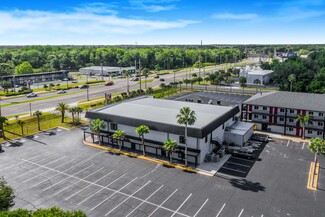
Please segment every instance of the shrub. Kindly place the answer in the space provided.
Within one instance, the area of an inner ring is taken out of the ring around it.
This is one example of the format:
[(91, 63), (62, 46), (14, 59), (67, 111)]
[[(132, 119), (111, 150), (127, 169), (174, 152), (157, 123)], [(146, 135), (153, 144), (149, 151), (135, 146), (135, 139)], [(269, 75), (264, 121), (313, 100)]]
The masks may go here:
[(9, 185), (7, 183), (2, 176), (1, 178), (0, 176), (0, 211), (2, 211), (9, 210), (14, 204), (14, 199), (15, 197), (13, 188)]

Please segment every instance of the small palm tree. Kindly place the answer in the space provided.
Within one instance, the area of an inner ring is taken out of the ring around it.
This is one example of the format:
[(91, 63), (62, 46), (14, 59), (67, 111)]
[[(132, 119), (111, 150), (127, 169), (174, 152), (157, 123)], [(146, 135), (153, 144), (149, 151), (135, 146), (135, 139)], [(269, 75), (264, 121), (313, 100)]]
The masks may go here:
[(173, 139), (169, 139), (165, 141), (163, 147), (163, 149), (169, 153), (170, 161), (171, 164), (172, 162), (172, 154), (175, 150), (177, 148), (177, 144), (176, 141), (172, 140)]
[(179, 84), (180, 92), (182, 92), (182, 86), (183, 82), (181, 81), (179, 81), (178, 84)]
[(2, 130), (2, 135), (0, 134), (1, 137), (5, 138), (4, 128), (4, 124), (7, 123), (8, 119), (6, 117), (2, 116), (0, 116), (0, 130)]
[(255, 84), (256, 84), (256, 94), (258, 91), (258, 85), (262, 84), (260, 83), (262, 82), (258, 79), (256, 79), (252, 82)]
[(71, 113), (72, 117), (72, 122), (75, 123), (75, 115), (76, 111), (75, 113), (75, 107), (71, 107), (73, 108), (68, 108), (68, 111)]
[(80, 122), (80, 115), (83, 111), (83, 109), (81, 107), (77, 106), (76, 108), (75, 106), (75, 111), (77, 115), (76, 118), (76, 124), (79, 124)]
[(144, 139), (144, 135), (149, 133), (149, 131), (150, 131), (148, 126), (144, 125), (142, 125), (136, 128), (136, 132), (141, 138), (142, 143), (143, 147), (143, 154), (145, 157), (146, 151), (145, 153)]
[(40, 128), (40, 119), (42, 115), (42, 111), (37, 110), (37, 111), (34, 112), (33, 115), (34, 116), (38, 117), (37, 118), (38, 127), (38, 131), (42, 130)]
[(247, 85), (247, 83), (246, 85), (247, 81), (246, 77), (243, 77), (243, 76), (239, 78), (239, 82), (240, 86), (241, 87), (243, 88), (243, 92), (244, 94), (244, 89)]
[(297, 120), (296, 118), (296, 122), (299, 122), (299, 120), (302, 127), (303, 127), (302, 138), (303, 139), (305, 139), (305, 125), (309, 123), (313, 123), (311, 121), (311, 117), (313, 116), (309, 115), (298, 115)]
[(296, 77), (295, 74), (291, 74), (288, 76), (288, 80), (290, 83), (290, 92), (292, 92), (292, 86), (295, 81), (296, 81)]
[(69, 107), (66, 103), (62, 102), (60, 103), (59, 103), (55, 110), (60, 112), (61, 114), (61, 123), (64, 123), (65, 113), (68, 109)]
[(195, 124), (197, 118), (196, 117), (195, 111), (193, 111), (188, 107), (184, 107), (180, 109), (180, 113), (176, 115), (177, 121), (177, 123), (181, 125), (185, 125), (185, 166), (189, 165), (188, 164), (187, 155), (187, 142), (188, 126), (194, 125), (194, 122)]
[(92, 121), (90, 125), (90, 129), (96, 133), (99, 143), (100, 146), (101, 144), (100, 136), (101, 130), (102, 128), (103, 130), (106, 126), (104, 121), (99, 119), (96, 119)]
[(117, 140), (118, 140), (119, 149), (121, 150), (122, 148), (122, 142), (125, 138), (126, 135), (124, 131), (122, 130), (116, 130), (114, 134), (113, 133), (113, 138)]
[(17, 124), (21, 127), (21, 134), (24, 135), (24, 128), (25, 122), (21, 120), (17, 120)]
[(131, 73), (129, 70), (124, 70), (123, 73), (126, 77), (127, 81), (127, 94), (129, 94), (130, 90), (129, 80)]
[(162, 91), (163, 94), (164, 91), (164, 87), (165, 89), (166, 85), (165, 83), (161, 83), (160, 86), (160, 87)]

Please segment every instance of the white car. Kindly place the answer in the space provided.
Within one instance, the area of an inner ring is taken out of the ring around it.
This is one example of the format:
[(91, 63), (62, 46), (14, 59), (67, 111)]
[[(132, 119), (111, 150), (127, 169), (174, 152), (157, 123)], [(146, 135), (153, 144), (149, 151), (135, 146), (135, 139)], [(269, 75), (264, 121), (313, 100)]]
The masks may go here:
[(67, 92), (65, 90), (61, 90), (56, 93), (58, 94), (63, 94)]
[(28, 98), (33, 97), (37, 97), (38, 95), (37, 94), (32, 92), (32, 93), (27, 94), (26, 97)]

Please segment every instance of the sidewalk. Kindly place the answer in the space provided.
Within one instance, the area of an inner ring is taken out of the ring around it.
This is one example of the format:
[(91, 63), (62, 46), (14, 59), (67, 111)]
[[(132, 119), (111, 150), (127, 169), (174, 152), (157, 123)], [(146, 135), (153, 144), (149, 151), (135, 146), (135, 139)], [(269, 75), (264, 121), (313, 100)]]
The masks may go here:
[(291, 140), (295, 142), (309, 142), (310, 140), (311, 139), (307, 139), (303, 140), (302, 138), (291, 136), (278, 134), (265, 132), (263, 131), (255, 131), (255, 133), (260, 134), (268, 135), (269, 137), (274, 138), (289, 140)]

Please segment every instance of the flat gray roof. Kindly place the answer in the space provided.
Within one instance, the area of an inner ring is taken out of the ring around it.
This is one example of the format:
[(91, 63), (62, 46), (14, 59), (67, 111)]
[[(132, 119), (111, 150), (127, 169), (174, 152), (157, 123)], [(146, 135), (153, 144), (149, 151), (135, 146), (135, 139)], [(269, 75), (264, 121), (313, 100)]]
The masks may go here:
[(189, 135), (192, 135), (193, 137), (202, 138), (224, 123), (239, 112), (239, 107), (230, 107), (202, 104), (192, 102), (174, 101), (173, 100), (157, 99), (146, 97), (145, 98), (135, 99), (112, 105), (102, 108), (89, 111), (86, 113), (86, 117), (93, 119), (97, 118), (111, 122), (133, 126), (138, 126), (143, 124), (147, 125), (151, 129), (164, 132), (168, 132), (182, 135), (184, 132), (184, 126), (178, 125), (176, 117), (182, 107), (190, 107), (196, 114), (197, 119), (194, 125), (189, 126)]
[(258, 105), (263, 106), (276, 107), (294, 109), (298, 109), (310, 111), (316, 111), (325, 112), (325, 94), (302, 93), (300, 92), (286, 92), (280, 91), (282, 92), (273, 92), (267, 93), (257, 94), (253, 96), (249, 99), (245, 101), (245, 104)]
[(241, 135), (245, 135), (254, 125), (253, 123), (241, 122), (237, 121), (239, 122), (237, 122), (228, 128), (228, 132), (230, 132), (234, 134)]
[(262, 76), (267, 75), (273, 73), (273, 70), (250, 70), (252, 71), (248, 71), (247, 74), (252, 75), (264, 75)]

